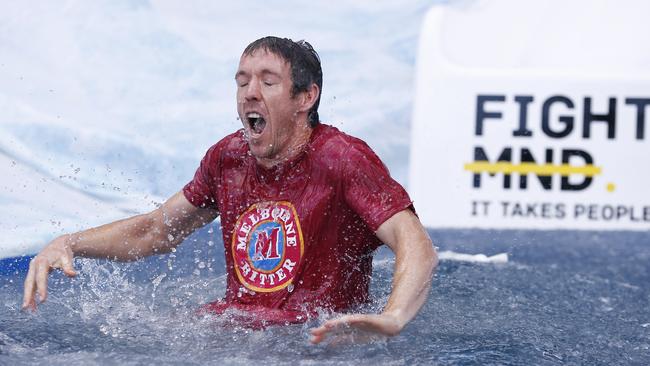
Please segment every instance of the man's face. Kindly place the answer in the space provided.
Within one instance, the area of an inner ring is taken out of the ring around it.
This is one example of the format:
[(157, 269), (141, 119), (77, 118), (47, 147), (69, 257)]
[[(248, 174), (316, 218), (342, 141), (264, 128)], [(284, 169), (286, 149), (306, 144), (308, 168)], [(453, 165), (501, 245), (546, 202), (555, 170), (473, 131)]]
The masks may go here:
[(292, 83), (289, 63), (278, 56), (263, 49), (258, 49), (251, 55), (243, 55), (240, 60), (239, 68), (236, 74), (238, 114), (243, 124), (251, 152), (259, 161), (272, 162), (279, 162), (282, 158), (291, 154), (292, 142), (297, 138), (300, 128), (297, 117), (299, 109), (299, 98), (291, 96)]

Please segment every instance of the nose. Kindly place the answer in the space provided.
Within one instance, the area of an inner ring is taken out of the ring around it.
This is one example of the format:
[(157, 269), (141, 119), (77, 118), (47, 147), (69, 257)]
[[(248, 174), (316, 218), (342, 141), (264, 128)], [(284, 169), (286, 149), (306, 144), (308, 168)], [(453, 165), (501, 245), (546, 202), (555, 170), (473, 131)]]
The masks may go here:
[(245, 89), (244, 93), (244, 97), (247, 101), (251, 101), (260, 100), (261, 98), (260, 91), (260, 83), (258, 79), (254, 78), (249, 81), (249, 82)]

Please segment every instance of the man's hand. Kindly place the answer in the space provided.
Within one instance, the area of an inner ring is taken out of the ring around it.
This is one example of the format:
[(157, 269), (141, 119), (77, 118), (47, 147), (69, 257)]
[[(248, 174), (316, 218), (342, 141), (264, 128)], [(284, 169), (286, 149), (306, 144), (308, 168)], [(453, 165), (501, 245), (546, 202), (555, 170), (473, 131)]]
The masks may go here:
[(54, 240), (39, 253), (30, 263), (29, 269), (24, 286), (24, 295), (22, 307), (24, 309), (36, 310), (36, 293), (38, 293), (41, 303), (45, 301), (47, 297), (47, 284), (49, 272), (53, 269), (61, 269), (67, 276), (72, 277), (77, 276), (73, 266), (73, 253), (66, 241), (69, 236), (65, 235)]
[(312, 338), (310, 340), (312, 344), (318, 344), (330, 337), (330, 344), (349, 343), (364, 343), (373, 340), (381, 339), (399, 334), (404, 325), (395, 316), (387, 314), (354, 314), (352, 315), (347, 315), (327, 321), (319, 327), (311, 329)]
[(381, 225), (376, 233), (380, 240), (392, 249), (395, 254), (395, 267), (392, 290), (383, 312), (377, 315), (354, 314), (327, 321), (321, 326), (311, 330), (312, 337), (311, 342), (316, 344), (331, 336), (335, 337), (330, 343), (362, 343), (374, 339), (398, 335), (410, 320), (415, 316), (426, 300), (431, 283), (433, 272), (437, 265), (437, 255), (428, 234), (412, 211), (407, 209), (395, 214)]
[(147, 214), (139, 215), (74, 234), (59, 237), (46, 246), (32, 261), (25, 281), (23, 305), (24, 309), (36, 309), (36, 293), (38, 293), (41, 303), (47, 299), (47, 280), (49, 272), (53, 269), (61, 269), (68, 277), (77, 275), (72, 265), (74, 255), (91, 258), (99, 258), (126, 261), (133, 261), (150, 255), (168, 253), (194, 231), (215, 219), (218, 215), (218, 210), (194, 207), (185, 197), (182, 192), (178, 192), (157, 209)]

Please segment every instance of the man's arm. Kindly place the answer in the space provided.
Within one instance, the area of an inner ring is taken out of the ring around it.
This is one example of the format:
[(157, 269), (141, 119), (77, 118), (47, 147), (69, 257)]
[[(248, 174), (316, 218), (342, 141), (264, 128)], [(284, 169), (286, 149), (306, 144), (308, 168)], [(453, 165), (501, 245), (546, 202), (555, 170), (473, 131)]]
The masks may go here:
[(182, 192), (178, 192), (157, 209), (147, 214), (140, 215), (76, 233), (64, 235), (52, 241), (31, 261), (24, 288), (23, 308), (36, 309), (35, 295), (38, 291), (41, 302), (45, 301), (47, 294), (47, 276), (52, 269), (62, 269), (67, 276), (76, 276), (72, 263), (74, 256), (111, 259), (125, 261), (136, 260), (149, 255), (169, 252), (194, 231), (215, 219), (218, 215), (217, 210), (196, 208), (184, 196)]
[(329, 335), (344, 327), (356, 328), (369, 332), (387, 336), (393, 336), (399, 334), (409, 321), (415, 316), (426, 300), (430, 288), (432, 276), (438, 262), (437, 255), (429, 236), (419, 220), (411, 210), (403, 210), (393, 216), (381, 225), (376, 233), (381, 240), (392, 249), (395, 254), (395, 266), (392, 291), (386, 306), (381, 314), (357, 314), (347, 315), (326, 322), (318, 328), (312, 329), (312, 343), (320, 343)]

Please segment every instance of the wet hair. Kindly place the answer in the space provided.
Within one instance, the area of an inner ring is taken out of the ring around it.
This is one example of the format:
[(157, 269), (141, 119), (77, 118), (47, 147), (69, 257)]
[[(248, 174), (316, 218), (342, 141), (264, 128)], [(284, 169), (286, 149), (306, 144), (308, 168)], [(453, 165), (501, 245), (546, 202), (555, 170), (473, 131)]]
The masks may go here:
[(301, 92), (307, 91), (311, 85), (315, 83), (319, 89), (319, 93), (315, 102), (308, 113), (308, 120), (312, 128), (319, 124), (318, 108), (322, 91), (322, 72), (320, 59), (317, 53), (311, 45), (306, 41), (302, 40), (295, 42), (290, 39), (271, 36), (267, 36), (259, 39), (248, 45), (242, 55), (252, 55), (256, 50), (261, 49), (274, 54), (280, 57), (290, 64), (292, 83), (293, 83), (291, 93), (292, 97)]

